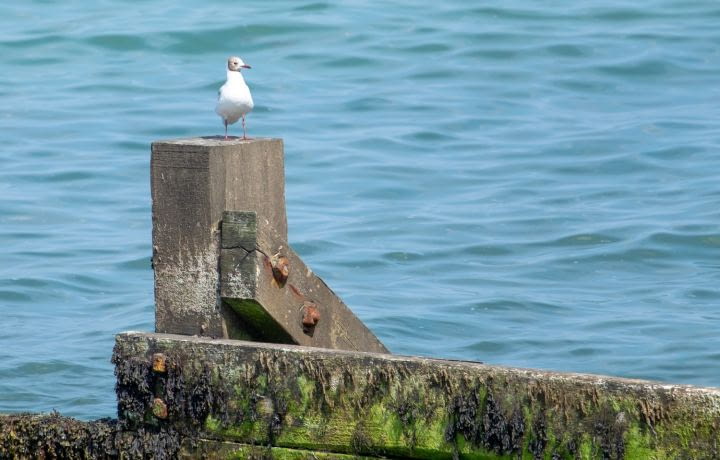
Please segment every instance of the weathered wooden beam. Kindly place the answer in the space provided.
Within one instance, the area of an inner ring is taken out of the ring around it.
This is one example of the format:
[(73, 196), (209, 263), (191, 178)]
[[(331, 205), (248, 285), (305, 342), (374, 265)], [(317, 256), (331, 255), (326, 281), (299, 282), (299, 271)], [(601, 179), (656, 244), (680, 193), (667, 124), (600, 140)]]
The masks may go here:
[[(175, 430), (186, 438), (353, 455), (384, 456), (421, 459), (458, 458), (635, 459), (720, 458), (720, 389), (598, 376), (490, 366), (477, 363), (331, 350), (285, 345), (255, 343), (158, 334), (128, 333), (117, 336), (114, 360), (118, 367), (119, 417), (126, 422), (154, 419), (160, 427)], [(151, 370), (152, 355), (160, 352), (168, 366), (162, 374)], [(159, 399), (167, 410), (163, 419), (153, 416), (153, 404)]]
[[(277, 240), (275, 234), (257, 224), (258, 216), (253, 212), (226, 211), (223, 218), (220, 266), (221, 276), (220, 296), (231, 306), (254, 337), (259, 337), (259, 341), (296, 344), (336, 349), (387, 352), (386, 348), (329, 288), (325, 283), (310, 270), (284, 240)], [(262, 331), (255, 334), (251, 331)]]
[(153, 236), (153, 262), (155, 277), (156, 331), (219, 337), (231, 337), (242, 330), (242, 326), (223, 307), (218, 295), (219, 283), (218, 267), (220, 244), (220, 223), (224, 210), (239, 209), (255, 212), (262, 217), (261, 225), (280, 235), (287, 235), (287, 227), (284, 197), (284, 174), (282, 141), (278, 139), (258, 139), (250, 141), (226, 141), (214, 139), (195, 138), (154, 142), (152, 146), (151, 173)]
[[(156, 331), (170, 333), (299, 344), (341, 349), (388, 352), (384, 346), (342, 302), (301, 260), (288, 245), (284, 192), (283, 141), (276, 139), (232, 140), (226, 141), (212, 138), (196, 138), (153, 142), (151, 167), (153, 208), (153, 262), (155, 273)], [(245, 235), (249, 223), (252, 215), (252, 232)]]
[(177, 433), (160, 428), (150, 427), (150, 430), (141, 429), (134, 431), (125, 431), (117, 420), (105, 419), (86, 422), (54, 414), (0, 414), (0, 459), (26, 460), (45, 459), (81, 460), (94, 459), (173, 459), (180, 451), (181, 440)]
[(312, 450), (283, 448), (268, 446), (251, 445), (239, 443), (202, 439), (198, 440), (186, 440), (182, 445), (177, 457), (182, 460), (194, 460), (200, 458), (250, 460), (369, 460), (377, 457), (360, 456), (349, 454), (342, 454)]

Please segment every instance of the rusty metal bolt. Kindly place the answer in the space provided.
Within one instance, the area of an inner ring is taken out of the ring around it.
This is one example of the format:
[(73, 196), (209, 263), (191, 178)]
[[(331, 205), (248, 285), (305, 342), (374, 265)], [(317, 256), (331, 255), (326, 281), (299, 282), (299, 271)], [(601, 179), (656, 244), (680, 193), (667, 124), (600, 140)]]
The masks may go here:
[(312, 328), (316, 326), (320, 319), (320, 313), (317, 306), (314, 302), (306, 301), (303, 306), (303, 316), (302, 323), (305, 328)]
[(160, 419), (166, 419), (168, 416), (168, 409), (166, 403), (160, 398), (154, 398), (152, 406), (152, 412), (154, 416)]
[(273, 256), (270, 260), (271, 265), (272, 269), (273, 277), (280, 287), (283, 287), (288, 278), (289, 274), (289, 260), (287, 257), (283, 256), (278, 253)]
[(155, 353), (152, 357), (152, 371), (159, 373), (163, 373), (167, 372), (166, 358), (163, 353)]

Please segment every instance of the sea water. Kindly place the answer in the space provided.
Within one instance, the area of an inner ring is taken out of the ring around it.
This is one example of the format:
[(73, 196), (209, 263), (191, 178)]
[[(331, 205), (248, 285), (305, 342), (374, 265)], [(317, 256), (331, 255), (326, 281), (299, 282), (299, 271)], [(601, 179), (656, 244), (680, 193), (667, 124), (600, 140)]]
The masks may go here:
[(257, 106), (248, 118), (249, 135), (284, 138), (290, 239), (295, 249), (394, 353), (483, 361), (494, 364), (594, 373), (720, 386), (720, 3), (713, 1), (651, 0), (638, 5), (615, 1), (559, 2), (388, 1), (173, 2), (6, 0), (0, 8), (0, 411), (57, 411), (85, 419), (116, 415), (110, 359), (114, 334), (128, 330), (152, 331), (154, 323), (148, 147), (156, 139), (222, 134), (223, 126), (212, 110), (228, 56), (238, 54), (254, 68), (245, 72)]

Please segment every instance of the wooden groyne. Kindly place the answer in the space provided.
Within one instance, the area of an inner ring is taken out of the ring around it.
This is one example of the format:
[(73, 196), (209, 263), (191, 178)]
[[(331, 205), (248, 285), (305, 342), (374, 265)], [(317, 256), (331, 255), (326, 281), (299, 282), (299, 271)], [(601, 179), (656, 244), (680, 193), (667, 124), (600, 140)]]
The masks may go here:
[(480, 363), (392, 355), (287, 244), (282, 141), (277, 140), (225, 141), (203, 138), (156, 142), (152, 150), (153, 236), (157, 333), (130, 332), (117, 335), (112, 361), (115, 365), (118, 418), (84, 422), (54, 414), (0, 415), (0, 458), (164, 458), (341, 459), (357, 458), (478, 459), (720, 459), (720, 389), (600, 376), (492, 366)]
[[(474, 363), (302, 347), (155, 334), (129, 333), (118, 336), (113, 360), (123, 368), (119, 379), (120, 419), (140, 421), (141, 428), (154, 412), (153, 401), (168, 410), (158, 423), (179, 433), (182, 439), (195, 441), (182, 444), (183, 450), (211, 450), (222, 444), (227, 453), (250, 445), (299, 450), (318, 452), (398, 458), (673, 458), (718, 458), (716, 442), (720, 411), (720, 390), (606, 377), (498, 367)], [(152, 372), (151, 361), (160, 352), (166, 363), (164, 372)]]
[(39, 451), (47, 458), (243, 458), (314, 459), (318, 458), (511, 459), (718, 459), (718, 426), (720, 422), (720, 389), (597, 376), (489, 366), (479, 363), (421, 358), (165, 334), (127, 333), (118, 335), (113, 356), (117, 374), (118, 420), (82, 422), (54, 415), (0, 416), (0, 458), (36, 458)]

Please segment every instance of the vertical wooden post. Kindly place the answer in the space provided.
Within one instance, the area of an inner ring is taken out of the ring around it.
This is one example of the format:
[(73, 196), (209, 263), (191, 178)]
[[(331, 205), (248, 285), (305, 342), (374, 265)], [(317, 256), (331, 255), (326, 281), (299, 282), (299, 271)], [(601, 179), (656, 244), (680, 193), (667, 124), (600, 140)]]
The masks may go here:
[(283, 143), (279, 139), (223, 140), (212, 138), (195, 138), (156, 142), (152, 144), (153, 256), (155, 274), (156, 332), (253, 340), (362, 351), (387, 352), (385, 347), (324, 283), (302, 261), (288, 245), (284, 190)]
[(155, 272), (156, 332), (161, 332), (218, 337), (244, 336), (241, 325), (225, 312), (219, 294), (220, 224), (225, 209), (240, 209), (255, 212), (262, 217), (260, 223), (268, 232), (287, 235), (287, 228), (284, 195), (283, 143), (278, 139), (259, 139), (247, 141), (227, 141), (216, 139), (195, 138), (154, 142), (152, 146), (151, 175), (153, 226), (153, 261)]

